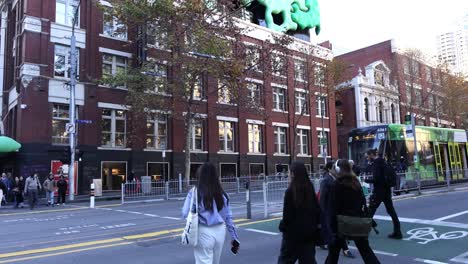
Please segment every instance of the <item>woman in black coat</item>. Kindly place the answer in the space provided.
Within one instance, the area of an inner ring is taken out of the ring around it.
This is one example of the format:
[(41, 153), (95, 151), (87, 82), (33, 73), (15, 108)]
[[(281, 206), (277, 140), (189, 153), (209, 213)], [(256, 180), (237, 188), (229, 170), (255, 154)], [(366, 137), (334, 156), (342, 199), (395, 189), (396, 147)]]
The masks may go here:
[(315, 256), (315, 246), (320, 230), (320, 209), (313, 186), (307, 175), (307, 171), (303, 163), (295, 161), (291, 166), (290, 175), (291, 181), (284, 197), (283, 218), (280, 223), (279, 228), (283, 235), (282, 239), (280, 255), (278, 259), (278, 264), (294, 264), (298, 260), (300, 264), (312, 264), (316, 263)]
[[(338, 263), (340, 250), (346, 238), (340, 237), (337, 236), (337, 215), (342, 215), (360, 217), (366, 217), (368, 213), (367, 210), (366, 201), (359, 181), (355, 175), (353, 174), (351, 166), (347, 160), (338, 160), (335, 164), (333, 170), (337, 178), (331, 190), (331, 200), (328, 214), (332, 215), (330, 224), (333, 235), (333, 242), (329, 244), (329, 252), (326, 263), (329, 264), (333, 264)], [(379, 261), (370, 247), (368, 238), (347, 238), (354, 241), (365, 264), (379, 264)]]

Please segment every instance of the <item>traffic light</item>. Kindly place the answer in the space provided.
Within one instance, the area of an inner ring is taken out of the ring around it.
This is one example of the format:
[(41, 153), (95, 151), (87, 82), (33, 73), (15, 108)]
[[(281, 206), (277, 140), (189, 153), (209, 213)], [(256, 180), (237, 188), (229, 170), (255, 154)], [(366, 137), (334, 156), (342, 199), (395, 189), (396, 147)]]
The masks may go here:
[(63, 164), (70, 164), (70, 158), (71, 154), (70, 151), (70, 147), (64, 147), (64, 148), (61, 155), (60, 160)]

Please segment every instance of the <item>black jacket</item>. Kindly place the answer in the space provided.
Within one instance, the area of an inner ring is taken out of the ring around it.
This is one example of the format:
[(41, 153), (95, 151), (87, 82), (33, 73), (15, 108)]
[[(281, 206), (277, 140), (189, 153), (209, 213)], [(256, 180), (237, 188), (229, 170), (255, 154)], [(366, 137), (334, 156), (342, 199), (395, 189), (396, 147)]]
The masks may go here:
[[(367, 213), (365, 209), (366, 200), (362, 190), (362, 188), (357, 178), (353, 176), (347, 176), (337, 179), (332, 189), (331, 199), (331, 209), (333, 217), (332, 223), (331, 224), (332, 230), (336, 235), (337, 229), (336, 215), (340, 215), (362, 217), (366, 216)], [(352, 185), (356, 186), (358, 187), (352, 187)]]
[(7, 195), (7, 187), (0, 179), (0, 188), (3, 192), (3, 195)]
[(333, 233), (330, 225), (332, 221), (333, 216), (330, 209), (331, 205), (331, 197), (333, 185), (335, 184), (336, 179), (327, 172), (324, 175), (322, 180), (320, 184), (320, 193), (319, 202), (322, 213), (322, 234), (324, 239), (327, 243), (333, 241)]
[(379, 157), (380, 158), (377, 158), (373, 161), (371, 169), (372, 173), (372, 178), (365, 181), (368, 183), (372, 183), (374, 188), (373, 193), (377, 195), (390, 195), (391, 193), (391, 187), (389, 187), (386, 183), (385, 176), (386, 162), (383, 158)]
[(61, 191), (66, 191), (68, 186), (68, 184), (64, 179), (60, 179), (57, 183), (58, 190)]
[(286, 241), (294, 243), (304, 243), (316, 241), (317, 237), (317, 233), (320, 223), (320, 209), (314, 193), (310, 203), (308, 203), (300, 208), (296, 208), (294, 204), (293, 193), (289, 187), (286, 191), (284, 198), (283, 216), (278, 229), (283, 233), (283, 237)]

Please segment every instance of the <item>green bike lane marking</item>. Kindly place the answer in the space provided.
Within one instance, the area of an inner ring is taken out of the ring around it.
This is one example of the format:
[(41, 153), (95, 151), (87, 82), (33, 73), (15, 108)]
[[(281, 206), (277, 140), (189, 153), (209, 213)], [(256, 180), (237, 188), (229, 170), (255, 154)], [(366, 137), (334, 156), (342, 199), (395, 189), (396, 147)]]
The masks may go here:
[[(450, 227), (427, 224), (409, 223), (402, 222), (401, 224), (404, 237), (403, 240), (393, 240), (386, 237), (393, 231), (393, 225), (391, 221), (377, 220), (379, 235), (372, 231), (369, 238), (371, 246), (374, 250), (398, 254), (402, 256), (434, 260), (438, 261), (447, 262), (452, 259), (465, 253), (468, 251), (468, 230), (463, 228)], [(270, 221), (242, 226), (245, 228), (278, 233), (279, 219)], [(467, 261), (462, 263), (468, 263), (468, 258)]]

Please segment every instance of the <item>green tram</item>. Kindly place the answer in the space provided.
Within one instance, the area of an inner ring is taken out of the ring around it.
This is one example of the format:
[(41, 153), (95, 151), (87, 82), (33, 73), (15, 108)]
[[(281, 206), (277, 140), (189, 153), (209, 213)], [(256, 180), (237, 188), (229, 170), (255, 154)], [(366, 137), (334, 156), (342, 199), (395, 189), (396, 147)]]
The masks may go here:
[(468, 179), (468, 154), (467, 131), (463, 130), (420, 126), (416, 126), (416, 133), (418, 156), (418, 160), (414, 160), (414, 139), (406, 136), (406, 126), (399, 124), (387, 124), (389, 125), (373, 126), (354, 129), (349, 133), (348, 146), (348, 151), (349, 159), (354, 160), (361, 170), (366, 169), (367, 163), (365, 154), (368, 149), (373, 148), (384, 154), (386, 160), (395, 166), (400, 161), (400, 157), (404, 158), (407, 168), (407, 180), (414, 180), (413, 176), (416, 169), (419, 169), (421, 180), (433, 182), (434, 181), (443, 182), (448, 179), (453, 180), (457, 180)]

